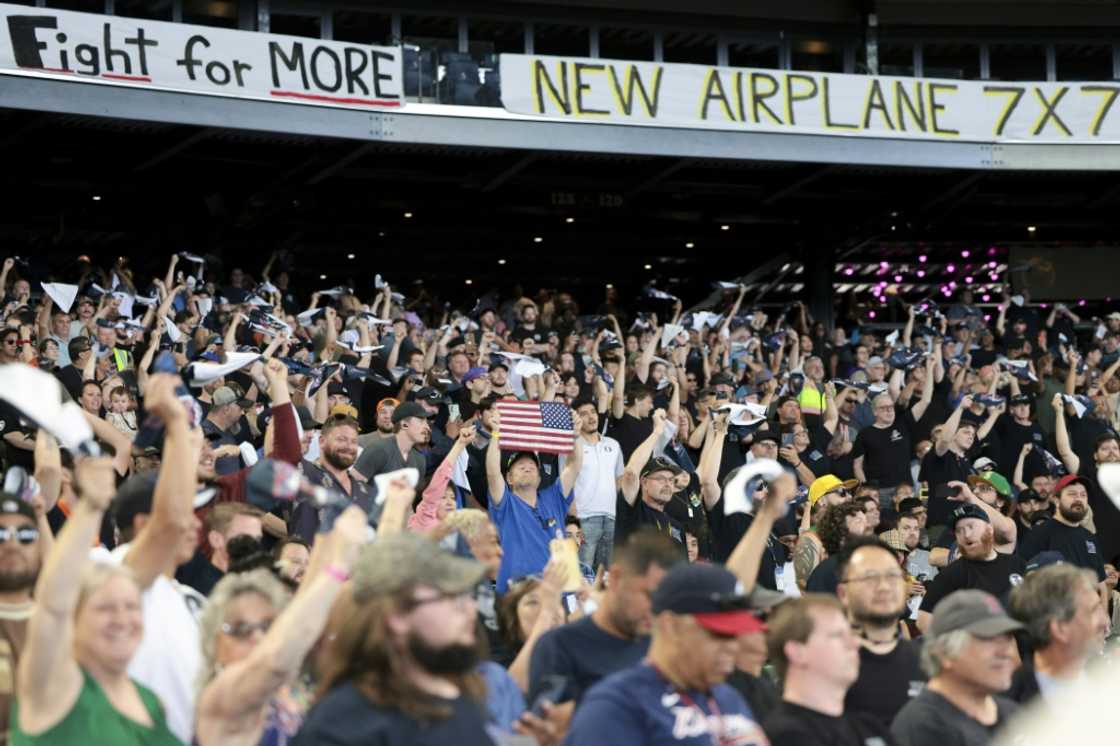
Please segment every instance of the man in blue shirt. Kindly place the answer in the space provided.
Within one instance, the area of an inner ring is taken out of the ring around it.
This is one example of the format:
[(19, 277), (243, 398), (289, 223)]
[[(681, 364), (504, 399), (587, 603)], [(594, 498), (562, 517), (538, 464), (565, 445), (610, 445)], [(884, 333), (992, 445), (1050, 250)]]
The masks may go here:
[(723, 682), (734, 669), (739, 635), (766, 628), (749, 610), (748, 599), (736, 577), (726, 569), (714, 565), (681, 563), (671, 568), (653, 595), (654, 631), (647, 660), (604, 679), (587, 693), (577, 710), (565, 741), (565, 746), (586, 746), (624, 744), (631, 746), (719, 746), (723, 744), (766, 746), (769, 742), (740, 694)]
[(486, 467), (489, 496), (489, 513), (499, 532), (504, 553), (497, 580), (497, 593), (504, 593), (510, 580), (542, 572), (550, 557), (549, 541), (565, 537), (565, 518), (574, 499), (573, 489), (582, 465), (583, 441), (577, 436), (558, 481), (541, 490), (540, 460), (534, 451), (514, 451), (506, 459), (503, 472), (499, 442), (500, 415), (495, 408), (491, 416), (493, 432), (487, 451)]

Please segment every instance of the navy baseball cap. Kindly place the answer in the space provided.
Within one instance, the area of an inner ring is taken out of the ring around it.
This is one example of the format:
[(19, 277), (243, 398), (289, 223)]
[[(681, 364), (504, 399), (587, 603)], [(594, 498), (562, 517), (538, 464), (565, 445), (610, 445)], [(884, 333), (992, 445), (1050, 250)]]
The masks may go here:
[(510, 453), (505, 462), (505, 471), (508, 472), (514, 465), (517, 461), (523, 458), (528, 458), (534, 461), (534, 463), (540, 468), (540, 459), (536, 452), (525, 450), (519, 450)]
[(1039, 553), (1032, 557), (1026, 564), (1026, 574), (1029, 574), (1044, 567), (1057, 564), (1061, 564), (1065, 562), (1065, 558), (1060, 552), (1053, 550), (1048, 550)]
[(751, 600), (736, 576), (721, 566), (708, 564), (691, 564), (682, 562), (673, 566), (662, 579), (652, 597), (652, 608), (655, 615), (664, 612), (692, 615), (700, 625), (709, 631), (722, 636), (735, 636), (752, 632), (765, 631), (766, 626), (751, 610)]

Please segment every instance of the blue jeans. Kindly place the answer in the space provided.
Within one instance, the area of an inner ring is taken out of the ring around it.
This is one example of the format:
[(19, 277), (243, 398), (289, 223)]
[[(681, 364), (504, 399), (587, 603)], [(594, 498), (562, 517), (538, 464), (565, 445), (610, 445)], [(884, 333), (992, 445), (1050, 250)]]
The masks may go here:
[(585, 539), (579, 550), (579, 560), (596, 571), (600, 565), (609, 568), (614, 540), (615, 518), (607, 516), (591, 516), (581, 520), (581, 528)]

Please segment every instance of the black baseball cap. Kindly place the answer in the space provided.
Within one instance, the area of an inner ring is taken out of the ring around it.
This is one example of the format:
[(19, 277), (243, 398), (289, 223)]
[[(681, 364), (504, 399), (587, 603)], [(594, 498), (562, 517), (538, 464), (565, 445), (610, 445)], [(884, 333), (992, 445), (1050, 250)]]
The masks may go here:
[(666, 458), (660, 457), (656, 457), (649, 460), (641, 470), (641, 477), (643, 478), (655, 472), (662, 471), (671, 471), (674, 476), (683, 471), (676, 463)]
[(955, 530), (955, 526), (958, 521), (968, 518), (976, 518), (990, 524), (990, 519), (987, 513), (979, 507), (970, 503), (965, 503), (953, 511), (950, 516), (947, 528), (951, 531)]
[(716, 386), (723, 385), (734, 387), (735, 385), (735, 381), (731, 375), (727, 373), (719, 373), (711, 377), (708, 385), (713, 388)]
[(1025, 394), (1019, 394), (1011, 397), (1008, 402), (1009, 406), (1028, 405), (1031, 403), (1031, 397)]
[(1027, 501), (1042, 502), (1049, 502), (1048, 498), (1044, 497), (1032, 488), (1027, 488), (1022, 490), (1018, 493), (1017, 500), (1020, 503)]
[(414, 401), (412, 402), (406, 402), (401, 404), (394, 409), (392, 417), (392, 423), (396, 424), (407, 418), (416, 417), (428, 419), (433, 416), (420, 404)]
[(761, 428), (753, 433), (753, 443), (759, 443), (763, 441), (770, 441), (780, 445), (781, 443), (781, 437), (777, 432), (767, 428)]
[(425, 386), (414, 393), (414, 400), (421, 400), (426, 401), (432, 404), (438, 404), (444, 400), (443, 394), (436, 388), (429, 386)]
[(920, 499), (915, 497), (902, 499), (898, 505), (898, 511), (900, 516), (903, 516), (911, 514), (915, 511), (923, 508), (925, 506)]
[(652, 596), (652, 610), (656, 615), (665, 612), (692, 615), (701, 626), (714, 633), (725, 636), (733, 636), (766, 630), (766, 626), (751, 610), (751, 600), (736, 576), (721, 566), (703, 563), (692, 564), (681, 562), (669, 569)]

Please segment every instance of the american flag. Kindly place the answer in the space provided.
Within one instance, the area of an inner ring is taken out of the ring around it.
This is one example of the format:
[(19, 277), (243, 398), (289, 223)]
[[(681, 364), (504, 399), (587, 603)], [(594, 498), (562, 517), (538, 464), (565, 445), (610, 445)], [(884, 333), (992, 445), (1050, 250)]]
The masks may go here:
[(499, 447), (504, 450), (527, 450), (551, 453), (567, 453), (572, 450), (574, 439), (574, 426), (569, 408), (564, 404), (553, 402), (500, 400), (494, 404), (501, 416)]

